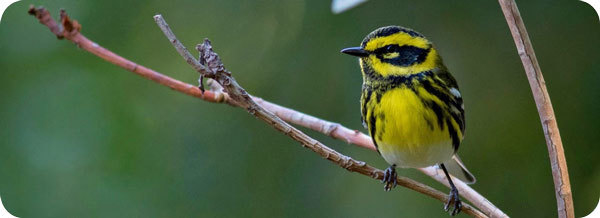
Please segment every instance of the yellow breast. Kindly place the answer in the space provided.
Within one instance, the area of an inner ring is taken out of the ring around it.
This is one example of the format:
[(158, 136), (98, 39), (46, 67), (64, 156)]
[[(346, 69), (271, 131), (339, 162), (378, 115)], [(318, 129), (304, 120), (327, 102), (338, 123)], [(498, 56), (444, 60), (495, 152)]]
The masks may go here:
[(433, 110), (422, 99), (428, 99), (427, 92), (417, 89), (414, 91), (406, 87), (401, 87), (390, 90), (384, 93), (378, 102), (372, 100), (369, 105), (372, 113), (371, 119), (377, 119), (374, 123), (376, 128), (374, 138), (381, 154), (388, 163), (395, 164), (400, 167), (411, 167), (416, 168), (430, 166), (450, 159), (454, 152), (451, 139), (447, 127), (438, 125), (438, 118)]

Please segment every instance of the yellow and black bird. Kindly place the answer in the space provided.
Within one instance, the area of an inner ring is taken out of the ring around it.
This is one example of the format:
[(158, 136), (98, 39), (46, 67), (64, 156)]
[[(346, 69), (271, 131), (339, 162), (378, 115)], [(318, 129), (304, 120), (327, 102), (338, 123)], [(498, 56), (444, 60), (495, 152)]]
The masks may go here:
[(464, 104), (456, 81), (448, 71), (434, 46), (421, 34), (410, 29), (397, 26), (387, 26), (375, 30), (365, 37), (360, 46), (343, 49), (342, 53), (359, 57), (359, 62), (362, 72), (363, 80), (361, 101), (362, 124), (367, 128), (378, 151), (390, 166), (386, 170), (383, 180), (385, 184), (384, 189), (387, 191), (396, 186), (396, 167), (409, 168), (420, 168), (437, 165), (444, 171), (451, 187), (449, 199), (444, 208), (447, 212), (453, 205), (452, 215), (459, 213), (462, 207), (457, 190), (448, 173), (470, 184), (475, 182), (475, 178), (464, 166), (456, 154), (465, 132)]

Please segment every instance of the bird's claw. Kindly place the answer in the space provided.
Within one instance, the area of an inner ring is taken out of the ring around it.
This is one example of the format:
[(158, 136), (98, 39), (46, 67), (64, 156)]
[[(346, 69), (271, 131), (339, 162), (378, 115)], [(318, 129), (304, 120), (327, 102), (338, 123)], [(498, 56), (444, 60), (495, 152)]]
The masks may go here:
[(382, 183), (385, 183), (384, 188), (385, 191), (389, 191), (393, 188), (397, 186), (397, 175), (394, 164), (393, 166), (388, 167), (384, 172), (384, 176), (382, 180)]
[[(456, 189), (452, 189), (449, 194), (448, 202), (445, 204), (444, 209), (446, 211), (450, 211), (450, 214), (451, 215), (453, 216), (458, 214), (461, 210), (462, 209), (462, 205), (461, 201), (459, 197), (458, 190)], [(449, 210), (452, 208), (453, 206), (453, 208), (451, 211)]]

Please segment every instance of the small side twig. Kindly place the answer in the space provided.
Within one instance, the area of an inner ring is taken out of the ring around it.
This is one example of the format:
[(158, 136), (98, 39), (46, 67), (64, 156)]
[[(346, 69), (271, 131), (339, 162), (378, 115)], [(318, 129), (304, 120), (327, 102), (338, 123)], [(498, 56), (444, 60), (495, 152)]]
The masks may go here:
[(498, 0), (512, 35), (525, 70), (534, 98), (541, 121), (550, 159), (551, 167), (555, 189), (558, 213), (559, 217), (566, 217), (571, 218), (575, 217), (574, 208), (567, 165), (563, 147), (558, 127), (549, 95), (547, 91), (544, 79), (524, 23), (517, 6), (514, 0)]

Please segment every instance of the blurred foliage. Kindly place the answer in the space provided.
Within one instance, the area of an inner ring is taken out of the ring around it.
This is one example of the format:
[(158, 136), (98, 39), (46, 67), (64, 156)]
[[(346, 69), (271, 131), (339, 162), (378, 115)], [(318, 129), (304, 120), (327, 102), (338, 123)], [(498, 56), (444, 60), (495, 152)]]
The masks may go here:
[[(331, 1), (308, 0), (288, 1), (265, 0), (253, 1), (65, 1), (24, 0), (7, 8), (0, 26), (0, 195), (6, 208), (18, 217), (396, 217), (447, 217), (440, 202), (403, 188), (385, 194), (379, 182), (358, 174), (350, 173), (324, 160), (241, 110), (224, 105), (210, 104), (170, 90), (103, 61), (66, 41), (59, 41), (44, 27), (26, 13), (29, 4), (44, 5), (56, 16), (62, 7), (83, 25), (82, 32), (94, 41), (127, 58), (183, 81), (195, 83), (197, 75), (177, 54), (154, 23), (152, 15), (162, 13), (181, 40), (190, 48), (208, 36), (228, 68), (249, 92), (280, 104), (361, 130), (358, 99), (361, 82), (357, 60), (339, 53), (340, 48), (358, 45), (364, 36), (377, 27), (388, 25), (401, 25), (416, 29), (436, 43), (447, 65), (460, 84), (467, 110), (467, 134), (459, 154), (479, 180), (473, 187), (512, 217), (556, 217), (556, 204), (547, 150), (536, 110), (522, 66), (497, 1), (406, 1), (384, 0), (370, 1), (339, 15), (331, 14)], [(585, 3), (571, 0), (551, 1), (533, 0), (518, 2), (542, 68), (554, 106), (566, 151), (577, 217), (588, 215), (596, 205), (600, 194), (599, 135), (600, 112), (600, 29), (595, 11)], [(309, 134), (335, 149), (381, 168), (387, 167), (377, 153), (349, 145), (308, 130)], [(400, 174), (415, 178), (446, 192), (444, 187), (413, 170), (401, 170)]]

